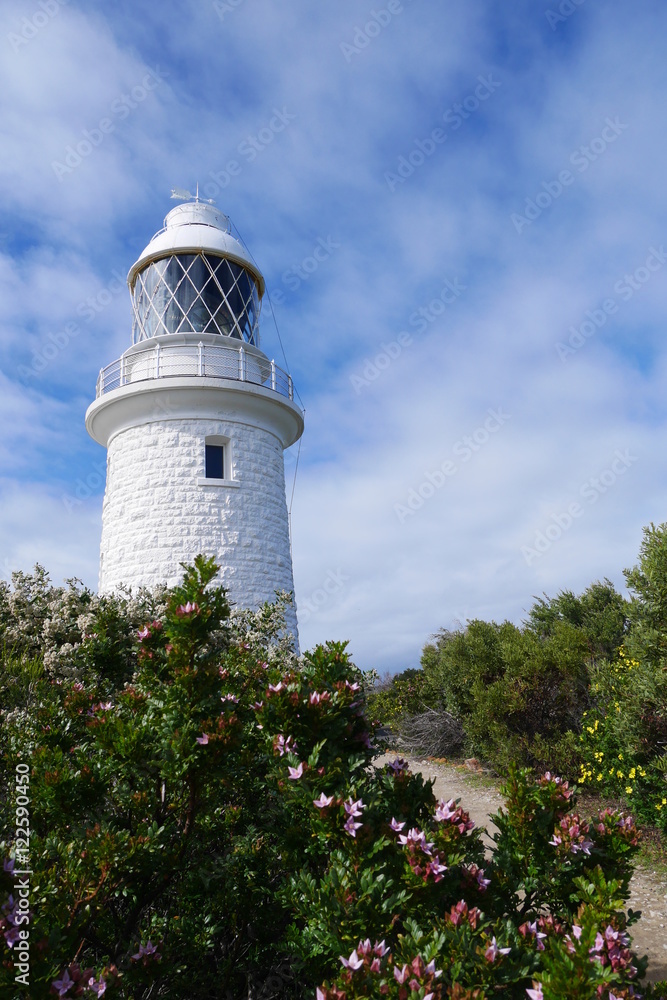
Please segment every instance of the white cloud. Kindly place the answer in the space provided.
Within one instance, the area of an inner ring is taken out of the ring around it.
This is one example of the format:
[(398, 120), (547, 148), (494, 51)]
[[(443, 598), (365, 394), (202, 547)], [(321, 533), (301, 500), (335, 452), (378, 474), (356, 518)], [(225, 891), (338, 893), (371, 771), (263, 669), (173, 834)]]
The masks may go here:
[[(297, 603), (302, 609), (302, 646), (327, 637), (348, 638), (359, 665), (394, 669), (415, 664), (429, 633), (472, 617), (520, 619), (535, 594), (585, 586), (606, 574), (622, 585), (621, 569), (634, 563), (644, 523), (665, 518), (667, 480), (659, 459), (665, 451), (664, 267), (626, 298), (613, 288), (663, 240), (665, 140), (659, 128), (666, 71), (651, 43), (666, 17), (657, 3), (623, 12), (586, 4), (553, 33), (533, 2), (495, 9), (478, 2), (433, 6), (404, 1), (404, 12), (347, 63), (341, 49), (372, 9), (351, 0), (329, 7), (252, 0), (218, 17), (213, 5), (167, 3), (130, 16), (122, 5), (97, 14), (69, 5), (15, 54), (9, 41), (0, 80), (7, 100), (1, 118), (7, 219), (0, 258), (2, 383), (4, 499), (0, 503), (0, 545), (23, 568), (36, 559), (62, 574), (95, 578), (101, 490), (68, 515), (61, 498), (95, 473), (104, 453), (87, 440), (82, 420), (99, 367), (116, 358), (130, 341), (129, 302), (123, 289), (88, 322), (81, 305), (108, 288), (115, 268), (125, 273), (170, 207), (169, 187), (209, 183), (234, 158), (242, 169), (215, 197), (238, 225), (272, 286), (286, 297), (276, 310), (286, 351), (308, 410), (292, 519)], [(394, 510), (499, 406), (512, 416), (453, 476), (401, 522)], [(58, 181), (50, 163), (109, 114), (115, 127), (71, 174)], [(438, 126), (448, 137), (392, 194), (384, 175)], [(561, 361), (555, 348), (610, 296), (619, 308), (573, 355)], [(565, 168), (574, 178), (519, 235), (511, 219)], [(455, 129), (442, 115), (473, 92), (478, 76), (491, 73), (501, 85)], [(70, 321), (81, 327), (38, 378), (19, 378), (19, 366), (28, 364)], [(158, 63), (169, 75), (122, 120), (109, 109)], [(341, 245), (296, 289), (281, 276), (328, 236)], [(543, 554), (528, 563), (521, 551), (578, 500), (583, 510)], [(638, 459), (592, 504), (580, 492), (626, 448)], [(404, 330), (413, 338), (378, 376), (356, 390), (351, 381)], [(603, 134), (607, 117), (628, 125), (583, 171), (570, 156)], [(268, 125), (276, 107), (296, 116), (251, 158), (240, 144)], [(431, 308), (448, 280), (467, 287), (442, 313), (421, 324), (414, 311)], [(0, 40), (19, 26), (26, 7), (13, 2), (2, 9)], [(280, 347), (266, 307), (261, 332), (266, 351), (280, 360)], [(289, 490), (296, 448), (287, 456)]]

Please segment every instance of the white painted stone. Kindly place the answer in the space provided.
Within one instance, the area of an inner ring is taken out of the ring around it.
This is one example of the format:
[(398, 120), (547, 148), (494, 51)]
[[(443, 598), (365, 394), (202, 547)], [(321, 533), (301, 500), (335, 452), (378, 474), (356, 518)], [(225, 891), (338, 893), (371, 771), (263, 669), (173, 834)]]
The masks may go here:
[[(117, 591), (123, 584), (135, 589), (141, 586), (174, 585), (182, 578), (181, 562), (191, 562), (198, 553), (214, 557), (221, 566), (219, 580), (229, 591), (230, 600), (243, 607), (255, 607), (275, 597), (275, 590), (294, 591), (286, 504), (282, 441), (273, 433), (247, 423), (185, 417), (137, 424), (114, 435), (108, 443), (109, 469), (104, 503), (99, 592)], [(228, 438), (231, 451), (231, 474), (238, 487), (197, 485), (197, 480), (205, 477), (205, 439), (218, 434)], [(289, 611), (288, 628), (297, 636), (295, 608)]]

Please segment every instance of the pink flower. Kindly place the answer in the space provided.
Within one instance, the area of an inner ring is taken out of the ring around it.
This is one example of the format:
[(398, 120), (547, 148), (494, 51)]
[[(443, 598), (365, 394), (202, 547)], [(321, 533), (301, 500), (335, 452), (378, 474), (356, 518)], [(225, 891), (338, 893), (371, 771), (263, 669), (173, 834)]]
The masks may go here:
[(226, 701), (233, 702), (231, 703), (238, 704), (239, 698), (231, 693), (227, 693), (221, 697), (221, 701), (225, 702)]
[(437, 882), (442, 879), (442, 874), (447, 870), (447, 866), (440, 863), (439, 857), (436, 857), (435, 859), (427, 864), (425, 869), (426, 875), (430, 874), (434, 874), (434, 881)]
[(533, 982), (534, 989), (526, 989), (526, 992), (530, 1000), (544, 1000), (541, 984), (534, 981)]
[(344, 829), (351, 837), (356, 837), (356, 830), (362, 826), (362, 824), (354, 822), (353, 816), (351, 814), (344, 825)]
[(175, 613), (177, 617), (184, 617), (193, 614), (198, 614), (200, 610), (199, 606), (196, 603), (188, 601), (185, 605), (181, 605), (176, 609)]
[(327, 807), (331, 805), (333, 801), (333, 796), (328, 797), (322, 792), (319, 799), (313, 800), (313, 804), (318, 808), (322, 809)]
[(404, 984), (406, 981), (410, 972), (408, 965), (404, 965), (401, 971), (396, 967), (394, 967), (394, 976), (399, 984)]
[(281, 691), (285, 687), (281, 681), (276, 686), (269, 684), (268, 689), (270, 692), (277, 693)]
[(294, 741), (292, 736), (287, 736), (286, 738), (280, 733), (275, 740), (274, 749), (277, 749), (280, 756), (282, 756), (286, 753), (296, 752), (297, 747), (296, 742)]
[(403, 774), (409, 770), (409, 761), (399, 757), (392, 762), (386, 765), (388, 771), (391, 771), (396, 776)]
[(399, 832), (403, 829), (405, 825), (405, 821), (398, 823), (393, 816), (390, 825), (389, 823), (391, 829), (395, 831), (395, 832)]
[(52, 983), (52, 987), (57, 990), (60, 997), (65, 996), (69, 990), (74, 984), (74, 982), (71, 978), (67, 969), (60, 980), (57, 980)]
[(362, 811), (365, 807), (362, 800), (353, 801), (351, 795), (346, 803), (344, 803), (344, 808), (347, 815), (351, 817), (356, 817), (360, 816)]
[(97, 982), (95, 982), (94, 977), (91, 977), (88, 982), (88, 988), (98, 997), (102, 996), (105, 993), (107, 984), (102, 978)]
[(435, 819), (440, 822), (442, 822), (450, 819), (456, 814), (456, 803), (454, 799), (450, 799), (446, 804), (443, 800), (438, 802), (435, 814)]
[(495, 936), (494, 936), (491, 943), (485, 952), (485, 957), (487, 961), (493, 963), (499, 954), (504, 955), (508, 954), (511, 950), (511, 948), (498, 948)]
[(309, 704), (314, 705), (319, 704), (321, 699), (319, 692), (312, 692), (309, 697)]
[(153, 958), (158, 961), (161, 957), (157, 950), (156, 946), (152, 944), (150, 940), (149, 940), (146, 945), (140, 944), (139, 951), (134, 955), (130, 957), (134, 960), (139, 960), (143, 958)]
[(399, 835), (399, 843), (410, 848), (418, 847), (424, 854), (431, 855), (433, 846), (433, 842), (427, 842), (425, 833), (416, 828), (412, 828), (407, 835)]
[(301, 762), (296, 769), (288, 765), (289, 776), (290, 780), (297, 780), (302, 777), (304, 764)]
[(137, 634), (139, 639), (143, 640), (147, 638), (151, 635), (151, 631), (146, 624)]
[(209, 742), (209, 738), (208, 734), (204, 733), (201, 737), (197, 737), (196, 740), (200, 745), (207, 745)]
[(20, 930), (19, 926), (10, 927), (9, 929), (4, 931), (4, 935), (7, 945), (11, 949), (15, 943), (19, 940), (20, 936)]
[(258, 711), (259, 710), (263, 707), (263, 701), (259, 701), (254, 703), (251, 706), (251, 708)]
[(349, 959), (346, 959), (340, 955), (340, 960), (345, 967), (355, 971), (363, 966), (363, 960), (359, 958), (356, 949), (351, 954)]

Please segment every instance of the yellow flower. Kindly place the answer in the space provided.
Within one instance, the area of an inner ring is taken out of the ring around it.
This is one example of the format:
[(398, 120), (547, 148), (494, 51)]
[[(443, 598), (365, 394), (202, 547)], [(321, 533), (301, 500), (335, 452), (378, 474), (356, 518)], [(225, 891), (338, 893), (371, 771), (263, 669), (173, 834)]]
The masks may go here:
[(662, 805), (667, 805), (667, 798), (663, 798), (662, 801)]
[(623, 756), (620, 752), (618, 755), (618, 760), (623, 760)]
[(599, 721), (597, 719), (594, 724), (594, 729), (597, 730), (599, 725)]
[(627, 786), (625, 789), (625, 790), (627, 794), (631, 794), (633, 790), (631, 786)]
[(624, 777), (623, 771), (622, 773), (619, 769), (617, 772), (617, 776), (620, 780), (621, 779)]
[(630, 770), (629, 774), (629, 778), (634, 780), (636, 772), (634, 767)]
[(597, 776), (597, 781), (601, 781), (603, 777), (603, 776), (600, 772)]

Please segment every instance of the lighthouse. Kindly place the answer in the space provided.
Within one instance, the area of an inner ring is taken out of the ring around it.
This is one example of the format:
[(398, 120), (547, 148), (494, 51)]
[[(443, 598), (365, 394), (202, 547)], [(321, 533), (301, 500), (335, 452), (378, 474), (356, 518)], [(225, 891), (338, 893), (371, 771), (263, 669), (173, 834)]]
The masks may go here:
[[(198, 553), (214, 557), (221, 568), (219, 578), (233, 604), (249, 609), (275, 599), (275, 591), (294, 592), (284, 469), (284, 449), (298, 441), (304, 428), (303, 412), (294, 400), (293, 379), (260, 349), (259, 315), (266, 282), (244, 245), (232, 232), (228, 218), (213, 205), (193, 199), (172, 209), (127, 275), (133, 314), (131, 347), (99, 373), (95, 399), (86, 413), (86, 427), (92, 438), (107, 449), (107, 471), (102, 523), (99, 593), (181, 582), (183, 563), (191, 563)], [(295, 605), (287, 609), (287, 627), (297, 640)]]

